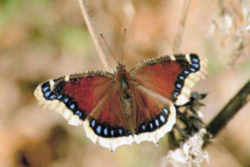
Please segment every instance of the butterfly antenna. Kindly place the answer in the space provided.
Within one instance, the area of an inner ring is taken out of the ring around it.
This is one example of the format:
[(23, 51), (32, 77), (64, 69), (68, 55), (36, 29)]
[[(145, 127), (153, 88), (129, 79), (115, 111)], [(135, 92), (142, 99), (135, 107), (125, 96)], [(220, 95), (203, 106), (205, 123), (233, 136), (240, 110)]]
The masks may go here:
[(110, 65), (107, 60), (106, 54), (104, 53), (103, 48), (100, 44), (100, 40), (98, 40), (98, 36), (95, 30), (87, 9), (87, 5), (85, 1), (81, 0), (78, 0), (79, 4), (83, 17), (88, 29), (93, 41), (101, 61), (104, 66), (105, 69), (107, 70), (111, 70), (113, 69)]
[(114, 59), (117, 64), (119, 64), (119, 62), (116, 58), (113, 51), (110, 47), (110, 46), (106, 40), (103, 34), (103, 33), (98, 34), (100, 35), (100, 37), (105, 45), (107, 49), (110, 54)]

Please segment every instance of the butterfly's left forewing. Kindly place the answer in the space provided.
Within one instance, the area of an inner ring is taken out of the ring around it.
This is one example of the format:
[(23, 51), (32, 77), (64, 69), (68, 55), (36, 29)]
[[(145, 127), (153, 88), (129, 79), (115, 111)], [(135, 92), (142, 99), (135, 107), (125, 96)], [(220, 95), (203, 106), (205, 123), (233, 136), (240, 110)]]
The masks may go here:
[(39, 85), (36, 89), (34, 93), (36, 97), (39, 101), (41, 103), (45, 106), (63, 115), (64, 118), (72, 125), (81, 125), (85, 119), (92, 111), (98, 104), (112, 86), (112, 74), (108, 73), (96, 72), (91, 72), (87, 73), (70, 75), (56, 79), (47, 81)]

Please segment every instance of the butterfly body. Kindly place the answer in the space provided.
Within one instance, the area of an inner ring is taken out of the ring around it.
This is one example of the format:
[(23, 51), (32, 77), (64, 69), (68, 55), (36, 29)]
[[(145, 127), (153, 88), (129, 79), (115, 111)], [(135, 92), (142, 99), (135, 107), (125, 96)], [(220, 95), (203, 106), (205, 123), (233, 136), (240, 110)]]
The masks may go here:
[(123, 105), (125, 109), (125, 114), (128, 116), (126, 117), (131, 117), (132, 115), (132, 107), (133, 109), (132, 103), (133, 95), (131, 91), (132, 84), (131, 83), (129, 80), (131, 80), (131, 79), (128, 72), (126, 70), (124, 65), (118, 63), (117, 70), (115, 77), (116, 77), (115, 79), (117, 82), (119, 88), (122, 93), (121, 96), (121, 101), (123, 101)]
[(156, 142), (168, 132), (172, 129), (176, 121), (176, 112), (175, 105), (180, 105), (184, 104), (188, 101), (190, 94), (190, 89), (194, 84), (205, 72), (206, 63), (195, 54), (189, 54), (185, 55), (168, 56), (147, 60), (130, 70), (126, 70), (125, 66), (121, 64), (117, 64), (116, 72), (112, 73), (106, 72), (90, 72), (65, 76), (60, 78), (47, 81), (39, 85), (35, 91), (35, 95), (40, 102), (63, 115), (65, 119), (67, 119), (70, 124), (78, 126), (83, 125), (87, 135), (94, 143), (98, 143), (102, 146), (114, 150), (116, 147), (134, 142), (139, 143), (143, 141), (147, 141)]

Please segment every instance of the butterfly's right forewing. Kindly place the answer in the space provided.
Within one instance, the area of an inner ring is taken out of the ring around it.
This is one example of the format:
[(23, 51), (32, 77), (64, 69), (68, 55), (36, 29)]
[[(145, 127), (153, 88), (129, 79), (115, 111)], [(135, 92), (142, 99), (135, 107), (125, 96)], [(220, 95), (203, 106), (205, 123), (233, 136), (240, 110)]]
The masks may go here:
[(131, 74), (139, 84), (173, 101), (177, 105), (182, 105), (189, 101), (190, 93), (191, 93), (191, 89), (194, 85), (206, 72), (206, 59), (202, 58), (195, 54), (179, 54), (181, 55), (168, 56), (146, 60), (145, 62), (138, 65), (131, 71)]

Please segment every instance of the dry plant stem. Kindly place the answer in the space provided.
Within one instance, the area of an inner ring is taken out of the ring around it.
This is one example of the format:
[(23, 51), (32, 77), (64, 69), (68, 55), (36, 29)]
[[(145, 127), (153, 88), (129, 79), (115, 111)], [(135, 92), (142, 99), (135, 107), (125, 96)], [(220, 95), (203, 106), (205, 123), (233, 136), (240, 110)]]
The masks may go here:
[[(241, 108), (249, 102), (250, 102), (250, 80), (248, 80), (248, 81), (239, 91), (220, 111), (210, 122), (206, 127), (205, 127), (208, 133), (204, 136), (204, 141), (203, 148), (212, 142), (209, 142), (211, 138), (215, 138), (220, 131), (224, 128), (233, 117), (235, 114), (239, 112)], [(194, 135), (188, 136), (190, 137), (185, 138), (183, 142), (186, 142), (189, 138), (193, 136)]]
[(184, 4), (183, 7), (180, 21), (178, 31), (175, 37), (173, 45), (173, 53), (179, 53), (180, 51), (180, 49), (184, 33), (185, 24), (187, 19), (189, 8), (191, 1), (192, 0), (184, 0)]
[(233, 117), (237, 112), (239, 112), (241, 108), (249, 102), (250, 102), (250, 79), (241, 89), (225, 106), (212, 121), (208, 124), (206, 128), (209, 133), (214, 137), (222, 130)]
[(79, 3), (81, 10), (83, 16), (85, 21), (90, 34), (92, 38), (98, 53), (98, 55), (100, 58), (103, 65), (105, 69), (105, 70), (109, 71), (113, 69), (109, 66), (107, 59), (107, 58), (103, 49), (103, 47), (101, 47), (100, 41), (96, 32), (95, 31), (95, 30), (92, 24), (89, 16), (88, 13), (85, 0), (78, 0), (79, 2)]

